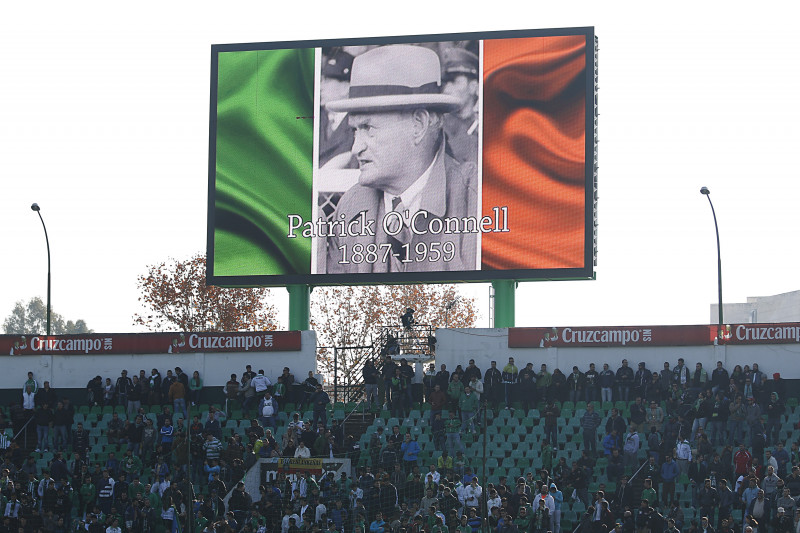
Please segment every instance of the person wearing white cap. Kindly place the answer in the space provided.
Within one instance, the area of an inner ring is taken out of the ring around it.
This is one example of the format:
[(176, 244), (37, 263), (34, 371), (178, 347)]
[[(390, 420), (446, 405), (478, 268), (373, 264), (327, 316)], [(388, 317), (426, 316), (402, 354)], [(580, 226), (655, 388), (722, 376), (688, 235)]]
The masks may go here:
[(353, 60), (348, 98), (329, 102), (326, 107), (329, 111), (346, 112), (355, 137), (351, 151), (358, 163), (360, 173), (358, 183), (345, 192), (337, 205), (332, 221), (340, 222), (328, 235), (327, 273), (369, 273), (470, 270), (477, 268), (477, 219), (471, 224), (464, 219), (478, 216), (477, 169), (473, 163), (460, 163), (445, 153), (444, 114), (458, 109), (461, 104), (457, 97), (441, 93), (441, 70), (438, 55), (428, 48), (410, 45), (392, 45), (372, 49)]

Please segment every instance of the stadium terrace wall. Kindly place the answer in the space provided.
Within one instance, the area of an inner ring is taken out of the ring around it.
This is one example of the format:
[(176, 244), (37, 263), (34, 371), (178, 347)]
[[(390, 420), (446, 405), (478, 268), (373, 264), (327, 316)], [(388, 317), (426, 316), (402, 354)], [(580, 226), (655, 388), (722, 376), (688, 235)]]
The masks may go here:
[[(44, 350), (12, 356), (6, 349), (0, 357), (0, 402), (20, 401), (22, 386), (26, 379), (28, 371), (32, 371), (39, 385), (47, 380), (58, 393), (69, 397), (74, 401), (85, 402), (85, 391), (88, 381), (95, 376), (108, 377), (115, 381), (123, 369), (127, 369), (130, 378), (144, 368), (148, 376), (154, 367), (164, 376), (167, 370), (180, 366), (190, 377), (194, 370), (199, 371), (206, 390), (210, 391), (209, 400), (215, 401), (222, 398), (222, 389), (233, 372), (240, 376), (249, 363), (255, 372), (262, 368), (273, 383), (284, 367), (289, 367), (294, 375), (302, 381), (310, 370), (316, 371), (316, 335), (314, 331), (290, 332), (288, 344), (278, 347), (281, 351), (264, 351), (271, 348), (255, 347), (246, 351), (237, 347), (234, 352), (224, 347), (218, 350), (197, 348), (193, 350), (189, 347), (191, 340), (188, 333), (183, 340), (176, 334), (147, 334), (111, 335), (114, 339), (123, 338), (128, 342), (122, 345), (145, 346), (142, 350), (133, 349), (131, 353), (99, 353), (55, 355)], [(167, 342), (159, 353), (134, 353), (148, 350), (153, 335), (167, 336)], [(175, 350), (171, 349), (171, 338), (180, 339)], [(12, 336), (2, 335), (0, 341), (10, 340)], [(104, 338), (107, 336), (94, 334), (90, 337)], [(30, 347), (33, 336), (29, 336), (27, 342)], [(59, 338), (73, 338), (82, 336), (64, 336)], [(276, 331), (276, 346), (279, 338)], [(186, 346), (180, 347), (185, 339)]]
[[(635, 370), (639, 362), (645, 362), (648, 369), (660, 372), (665, 361), (674, 367), (679, 357), (683, 357), (692, 370), (698, 361), (710, 372), (720, 360), (729, 372), (737, 365), (758, 363), (761, 370), (771, 378), (774, 373), (780, 373), (782, 379), (800, 380), (800, 342), (793, 338), (770, 339), (768, 328), (776, 325), (762, 324), (747, 324), (748, 330), (738, 329), (739, 337), (745, 337), (747, 331), (765, 333), (754, 340), (752, 334), (745, 339), (737, 339), (737, 326), (731, 326), (731, 339), (716, 340), (716, 326), (654, 326), (615, 328), (611, 327), (593, 328), (441, 329), (437, 331), (436, 365), (446, 364), (451, 372), (458, 364), (465, 365), (471, 358), (484, 373), (494, 359), (500, 369), (507, 364), (509, 357), (513, 357), (519, 369), (530, 361), (538, 372), (541, 363), (547, 364), (549, 371), (559, 368), (567, 375), (575, 364), (584, 372), (593, 361), (599, 372), (606, 361), (614, 371), (619, 367), (624, 357)], [(607, 345), (575, 342), (575, 331), (619, 331), (620, 329), (637, 330), (651, 330), (651, 341), (644, 341), (641, 332), (637, 341)], [(707, 328), (710, 333), (708, 339), (703, 335), (691, 335), (693, 328)], [(659, 331), (663, 334), (665, 328), (675, 328), (659, 339)], [(800, 327), (798, 324), (779, 325), (785, 328)], [(530, 344), (536, 346), (510, 347), (516, 344)], [(519, 342), (521, 332), (528, 338)], [(570, 343), (565, 342), (565, 329), (569, 339)]]

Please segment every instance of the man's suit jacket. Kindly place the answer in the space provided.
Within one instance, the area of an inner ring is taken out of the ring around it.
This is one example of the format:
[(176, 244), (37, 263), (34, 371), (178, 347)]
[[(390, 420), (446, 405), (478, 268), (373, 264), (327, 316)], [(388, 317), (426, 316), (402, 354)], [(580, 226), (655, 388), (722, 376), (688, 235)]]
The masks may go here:
[[(391, 242), (383, 229), (383, 219), (386, 214), (383, 191), (356, 184), (341, 197), (332, 220), (342, 220), (339, 215), (344, 214), (346, 223), (359, 218), (360, 212), (366, 212), (366, 220), (374, 220), (374, 235), (340, 237), (336, 235), (328, 238), (327, 273), (376, 273), (389, 272), (389, 264), (382, 261), (385, 249), (378, 249), (378, 260), (373, 263), (369, 262), (341, 264), (342, 255), (339, 246), (347, 245), (348, 260), (352, 260), (353, 246), (360, 243), (365, 247), (373, 243), (379, 245)], [(425, 188), (422, 192), (420, 209), (428, 212), (427, 218), (418, 217), (416, 227), (421, 230), (426, 229), (433, 218), (463, 217), (472, 216), (480, 220), (477, 202), (477, 166), (470, 163), (460, 163), (440, 150)], [(421, 242), (427, 244), (429, 257), (432, 243), (443, 243), (450, 240), (455, 246), (455, 255), (451, 261), (444, 261), (444, 254), (436, 261), (425, 260), (402, 264), (403, 271), (411, 272), (432, 271), (454, 271), (471, 270), (477, 268), (477, 233), (439, 234), (426, 233), (422, 235), (411, 234), (409, 257), (416, 258), (416, 244)]]

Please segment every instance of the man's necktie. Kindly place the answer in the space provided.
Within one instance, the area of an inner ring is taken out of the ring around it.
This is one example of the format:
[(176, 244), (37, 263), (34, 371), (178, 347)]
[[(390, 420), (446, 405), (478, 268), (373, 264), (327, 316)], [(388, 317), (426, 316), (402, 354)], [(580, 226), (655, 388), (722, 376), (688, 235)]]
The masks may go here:
[(410, 256), (411, 251), (406, 252), (402, 247), (406, 244), (410, 244), (411, 236), (409, 228), (403, 225), (403, 213), (405, 209), (401, 198), (398, 196), (392, 198), (392, 211), (398, 212), (397, 222), (401, 224), (400, 231), (393, 236), (389, 236), (389, 241), (391, 245), (393, 257), (390, 263), (390, 271), (405, 271), (403, 260)]

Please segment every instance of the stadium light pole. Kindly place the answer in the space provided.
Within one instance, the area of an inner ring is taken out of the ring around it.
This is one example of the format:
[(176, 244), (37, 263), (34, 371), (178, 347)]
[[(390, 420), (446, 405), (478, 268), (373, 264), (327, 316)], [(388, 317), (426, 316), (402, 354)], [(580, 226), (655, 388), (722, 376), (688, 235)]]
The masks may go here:
[(713, 204), (710, 198), (710, 190), (704, 186), (700, 190), (701, 194), (705, 195), (707, 198), (711, 207), (715, 226), (717, 244), (718, 260), (718, 302), (719, 324), (720, 331), (718, 334), (721, 332), (724, 324), (723, 317), (722, 281), (721, 261), (720, 242), (718, 225)]
[(47, 248), (48, 260), (47, 287), (47, 303), (46, 332), (49, 338), (51, 331), (51, 266), (50, 253), (49, 240), (45, 224), (41, 215), (39, 206), (37, 203), (33, 203), (30, 208), (37, 213), (39, 217), (43, 227), (45, 235)]

